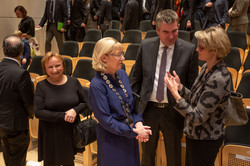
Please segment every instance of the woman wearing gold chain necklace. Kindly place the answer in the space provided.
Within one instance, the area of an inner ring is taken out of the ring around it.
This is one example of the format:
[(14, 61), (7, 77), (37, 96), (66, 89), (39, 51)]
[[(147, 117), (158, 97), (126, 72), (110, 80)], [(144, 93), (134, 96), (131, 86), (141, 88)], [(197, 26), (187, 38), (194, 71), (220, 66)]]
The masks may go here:
[(125, 71), (121, 69), (124, 59), (124, 55), (122, 45), (113, 38), (103, 38), (96, 43), (93, 54), (93, 67), (97, 72), (96, 76), (92, 80), (90, 85), (89, 96), (90, 103), (94, 113), (99, 122), (97, 126), (98, 159), (97, 161), (98, 165), (105, 166), (139, 166), (140, 164), (138, 141), (145, 142), (149, 140), (147, 135), (151, 134), (150, 126), (143, 126), (142, 117), (138, 110), (134, 109), (134, 102), (130, 85), (129, 80)]

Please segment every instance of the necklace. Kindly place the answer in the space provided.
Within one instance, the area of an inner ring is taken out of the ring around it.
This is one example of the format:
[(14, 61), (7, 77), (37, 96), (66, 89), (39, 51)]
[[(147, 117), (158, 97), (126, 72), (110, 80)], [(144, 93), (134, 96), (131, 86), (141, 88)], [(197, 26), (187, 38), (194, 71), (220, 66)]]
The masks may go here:
[(126, 117), (125, 122), (127, 124), (131, 126), (133, 125), (133, 121), (130, 117), (129, 106), (128, 96), (127, 92), (118, 75), (116, 73), (116, 77), (118, 80), (119, 84), (123, 91), (126, 97), (126, 103), (124, 103), (124, 102), (120, 94), (119, 94), (111, 83), (106, 74), (102, 72), (101, 71), (101, 75), (103, 79), (111, 90), (117, 95), (120, 100), (122, 107), (123, 110)]

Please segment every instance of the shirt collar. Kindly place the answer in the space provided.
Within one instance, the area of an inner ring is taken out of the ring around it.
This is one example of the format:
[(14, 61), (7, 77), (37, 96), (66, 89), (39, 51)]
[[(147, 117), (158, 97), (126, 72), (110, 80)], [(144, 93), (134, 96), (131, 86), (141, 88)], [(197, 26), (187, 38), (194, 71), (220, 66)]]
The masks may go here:
[(3, 57), (6, 59), (12, 60), (15, 61), (20, 67), (20, 64), (18, 60), (14, 58), (8, 57)]
[[(160, 40), (160, 48), (166, 47), (165, 46)], [(174, 48), (175, 43), (169, 46), (167, 47), (171, 49)]]

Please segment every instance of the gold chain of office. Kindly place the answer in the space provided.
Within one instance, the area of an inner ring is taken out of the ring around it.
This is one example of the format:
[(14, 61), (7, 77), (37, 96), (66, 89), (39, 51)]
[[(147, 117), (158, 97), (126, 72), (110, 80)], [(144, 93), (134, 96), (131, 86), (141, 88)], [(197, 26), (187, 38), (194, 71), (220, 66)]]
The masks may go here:
[(122, 83), (122, 82), (117, 74), (116, 75), (116, 79), (118, 80), (119, 84), (123, 91), (125, 95), (126, 99), (126, 103), (124, 103), (123, 99), (120, 94), (119, 94), (111, 83), (109, 79), (108, 78), (105, 73), (101, 72), (101, 75), (103, 79), (111, 90), (117, 95), (121, 102), (122, 108), (126, 116), (125, 123), (131, 126), (133, 125), (133, 121), (130, 117), (131, 113), (130, 115), (129, 108), (129, 103), (127, 91)]

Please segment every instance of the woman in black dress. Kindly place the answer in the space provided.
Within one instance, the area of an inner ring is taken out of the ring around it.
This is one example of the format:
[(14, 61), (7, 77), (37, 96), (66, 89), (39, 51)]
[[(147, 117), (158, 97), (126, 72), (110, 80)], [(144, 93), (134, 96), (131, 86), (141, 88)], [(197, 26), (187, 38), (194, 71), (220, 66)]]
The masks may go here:
[(82, 87), (78, 80), (75, 78), (65, 75), (65, 63), (61, 55), (49, 52), (42, 58), (42, 65), (44, 72), (48, 77), (44, 80), (38, 83), (36, 89), (34, 105), (35, 116), (39, 119), (38, 151), (38, 161), (44, 160), (44, 165), (47, 166), (53, 165), (54, 166), (61, 165), (66, 166), (74, 166), (74, 157), (76, 150), (73, 145), (73, 128), (75, 120), (84, 109), (85, 109), (86, 105), (83, 92)]
[(35, 35), (35, 26), (33, 18), (32, 18), (28, 16), (27, 17), (27, 13), (26, 9), (22, 6), (21, 5), (17, 6), (14, 10), (14, 11), (16, 14), (17, 18), (21, 18), (22, 19), (18, 26), (18, 28), (23, 34), (25, 38), (27, 38), (34, 37)]

